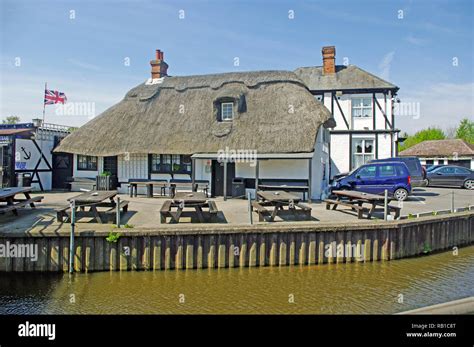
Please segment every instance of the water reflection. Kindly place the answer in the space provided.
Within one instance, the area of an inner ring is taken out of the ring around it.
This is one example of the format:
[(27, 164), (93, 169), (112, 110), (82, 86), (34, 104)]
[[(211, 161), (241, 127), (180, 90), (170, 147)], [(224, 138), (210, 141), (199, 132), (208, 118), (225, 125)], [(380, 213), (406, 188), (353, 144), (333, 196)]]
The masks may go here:
[[(323, 314), (342, 313), (393, 313), (474, 295), (474, 247), (460, 249), (458, 257), (449, 252), (441, 254), (389, 262), (340, 264), (307, 266), (179, 271), (157, 272), (115, 272), (67, 275), (2, 274), (0, 288), (0, 313), (80, 313), (133, 313), (156, 314), (187, 313), (310, 313)], [(399, 303), (399, 294), (403, 295), (403, 303)]]

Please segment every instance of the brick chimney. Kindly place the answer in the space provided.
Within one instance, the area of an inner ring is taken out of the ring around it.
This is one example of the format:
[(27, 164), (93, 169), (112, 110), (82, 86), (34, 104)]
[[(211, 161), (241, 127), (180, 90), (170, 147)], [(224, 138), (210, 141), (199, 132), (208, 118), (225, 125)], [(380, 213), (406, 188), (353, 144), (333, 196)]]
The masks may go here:
[(150, 61), (151, 69), (151, 77), (152, 79), (156, 79), (161, 78), (167, 76), (167, 73), (168, 65), (164, 60), (164, 52), (160, 51), (161, 50), (156, 50), (156, 55), (155, 59)]
[(336, 72), (335, 57), (335, 46), (327, 46), (322, 48), (323, 64), (323, 74), (326, 75), (333, 74)]

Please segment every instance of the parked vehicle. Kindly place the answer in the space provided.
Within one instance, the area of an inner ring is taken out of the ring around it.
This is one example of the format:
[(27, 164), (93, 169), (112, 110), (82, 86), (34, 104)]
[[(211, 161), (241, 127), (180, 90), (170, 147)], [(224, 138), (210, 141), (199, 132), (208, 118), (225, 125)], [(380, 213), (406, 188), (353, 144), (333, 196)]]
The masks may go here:
[(429, 172), (438, 168), (446, 166), (447, 165), (441, 164), (439, 165), (432, 165), (426, 168), (426, 171)]
[(443, 165), (445, 166), (438, 167), (432, 170), (427, 173), (427, 180), (429, 186), (452, 186), (463, 187), (470, 190), (474, 190), (474, 171), (464, 167), (452, 165)]
[(406, 200), (411, 193), (412, 188), (411, 183), (411, 177), (408, 169), (405, 163), (401, 162), (384, 162), (380, 163), (376, 162), (363, 165), (349, 173), (347, 176), (334, 179), (331, 190), (354, 190), (374, 194), (383, 194), (386, 189), (389, 195), (401, 201)]
[(405, 163), (408, 168), (410, 174), (412, 187), (421, 187), (426, 185), (425, 179), (426, 177), (426, 173), (423, 169), (419, 159), (416, 157), (393, 157), (391, 158), (371, 160), (370, 163), (394, 162), (401, 162)]

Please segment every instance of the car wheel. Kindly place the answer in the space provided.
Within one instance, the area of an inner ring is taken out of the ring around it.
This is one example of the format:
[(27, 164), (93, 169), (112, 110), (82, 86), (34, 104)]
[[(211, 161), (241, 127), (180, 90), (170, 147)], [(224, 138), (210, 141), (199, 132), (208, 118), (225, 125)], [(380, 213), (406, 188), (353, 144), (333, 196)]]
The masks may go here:
[(474, 188), (474, 180), (469, 179), (464, 182), (464, 188), (471, 190), (473, 190)]
[(394, 197), (399, 201), (403, 201), (407, 199), (408, 195), (408, 191), (406, 189), (402, 188), (397, 188), (394, 193)]

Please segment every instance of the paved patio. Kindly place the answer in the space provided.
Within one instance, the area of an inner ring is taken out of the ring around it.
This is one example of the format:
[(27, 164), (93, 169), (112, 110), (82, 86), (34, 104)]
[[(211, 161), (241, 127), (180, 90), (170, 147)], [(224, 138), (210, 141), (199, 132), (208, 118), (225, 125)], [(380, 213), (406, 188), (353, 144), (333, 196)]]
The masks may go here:
[[(38, 203), (36, 209), (25, 208), (20, 210), (18, 218), (11, 214), (0, 215), (0, 232), (6, 233), (53, 232), (69, 230), (71, 224), (57, 222), (55, 209), (64, 206), (68, 198), (78, 195), (78, 192), (47, 192), (43, 193), (33, 193), (32, 196), (39, 195), (44, 196), (43, 203)], [(403, 203), (401, 214), (405, 215), (449, 209), (451, 208), (451, 192), (454, 192), (455, 208), (462, 208), (474, 204), (474, 191), (453, 188), (417, 188), (409, 199)], [(177, 224), (160, 224), (160, 216), (159, 211), (162, 204), (167, 198), (163, 197), (148, 198), (141, 196), (131, 198), (127, 195), (119, 195), (121, 199), (130, 201), (128, 211), (122, 218), (122, 224), (127, 224), (136, 229), (145, 228), (175, 228)], [(248, 201), (239, 199), (229, 199), (225, 202), (221, 197), (215, 199), (218, 208), (221, 212), (219, 216), (219, 224), (249, 225)], [(355, 213), (348, 208), (340, 207), (338, 211), (326, 210), (325, 203), (319, 202), (312, 202), (312, 223), (366, 223), (366, 219), (358, 219)], [(88, 231), (110, 230), (114, 224), (99, 224), (90, 219), (82, 219), (76, 224), (78, 231)], [(205, 226), (210, 224), (189, 223), (189, 219), (183, 218), (179, 224), (180, 228), (185, 225), (194, 226), (200, 225)], [(383, 218), (383, 208), (379, 208), (374, 215), (375, 218)], [(276, 217), (274, 224), (294, 222)], [(258, 216), (254, 211), (253, 216), (254, 224), (258, 224)], [(297, 221), (293, 223), (309, 223), (304, 221)]]

